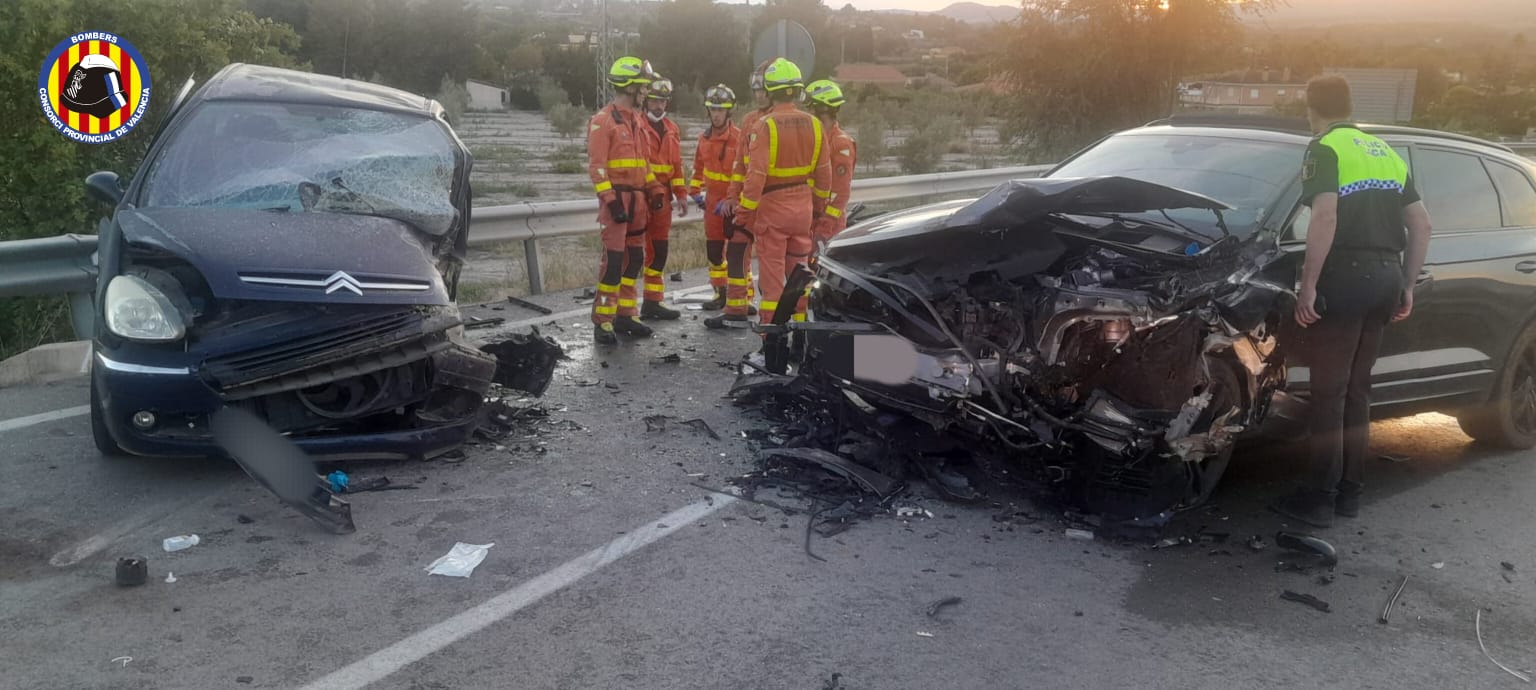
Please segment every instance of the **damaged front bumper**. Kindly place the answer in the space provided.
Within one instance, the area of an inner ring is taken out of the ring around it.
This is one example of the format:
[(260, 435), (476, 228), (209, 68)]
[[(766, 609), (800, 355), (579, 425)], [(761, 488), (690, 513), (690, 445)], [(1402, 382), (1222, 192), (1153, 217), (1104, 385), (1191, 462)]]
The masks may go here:
[(457, 311), (445, 308), (425, 313), (413, 309), (395, 320), (395, 328), (366, 330), (371, 321), (352, 319), (325, 329), (291, 337), (259, 341), (235, 351), (221, 349), (218, 334), (209, 335), (202, 348), (188, 353), (165, 353), (145, 348), (126, 347), (110, 352), (98, 345), (92, 376), (101, 418), (117, 444), (129, 453), (151, 456), (196, 457), (219, 453), (209, 425), (212, 414), (226, 406), (253, 412), (311, 456), (332, 460), (371, 459), (425, 459), (447, 452), (466, 442), (480, 421), (479, 412), (497, 367), (496, 358), (457, 342)]

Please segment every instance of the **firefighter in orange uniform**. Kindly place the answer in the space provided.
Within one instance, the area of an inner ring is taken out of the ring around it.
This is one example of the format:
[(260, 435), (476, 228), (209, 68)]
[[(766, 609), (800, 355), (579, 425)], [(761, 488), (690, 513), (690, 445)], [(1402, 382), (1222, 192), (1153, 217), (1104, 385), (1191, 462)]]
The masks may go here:
[(857, 157), (856, 142), (839, 126), (838, 115), (840, 108), (846, 101), (839, 86), (830, 80), (820, 80), (810, 84), (806, 89), (812, 112), (821, 120), (826, 136), (826, 147), (829, 153), (832, 176), (830, 195), (822, 215), (817, 217), (812, 227), (814, 240), (826, 243), (846, 226), (845, 213), (849, 199)]
[(650, 170), (639, 108), (649, 85), (656, 77), (648, 62), (632, 57), (622, 57), (611, 66), (607, 78), (616, 91), (613, 101), (592, 118), (588, 130), (589, 173), (599, 200), (603, 251), (599, 280), (593, 305), (594, 339), (598, 344), (616, 344), (618, 334), (647, 338), (653, 331), (637, 319), (636, 283), (644, 263), (644, 247), (648, 212), (655, 197), (665, 198), (665, 190)]
[(640, 127), (646, 138), (650, 168), (657, 180), (676, 200), (669, 204), (667, 196), (653, 197), (650, 216), (646, 226), (644, 292), (640, 315), (642, 319), (677, 320), (681, 313), (662, 304), (665, 294), (664, 271), (668, 256), (669, 238), (674, 212), (686, 217), (688, 205), (687, 187), (683, 170), (679, 128), (666, 115), (673, 92), (672, 82), (659, 78), (652, 83), (644, 101), (646, 122)]
[[(745, 140), (748, 166), (736, 212), (736, 221), (754, 237), (760, 268), (760, 319), (763, 324), (771, 323), (785, 287), (787, 272), (794, 264), (807, 264), (813, 252), (811, 222), (823, 212), (830, 194), (831, 167), (821, 120), (795, 107), (804, 85), (801, 70), (793, 63), (780, 57), (771, 63), (764, 73), (764, 83), (773, 104)], [(747, 327), (745, 285), (728, 282), (727, 308), (714, 327)], [(788, 308), (794, 309), (800, 295), (794, 295)]]
[(710, 283), (715, 292), (714, 299), (702, 305), (705, 310), (716, 311), (725, 307), (727, 279), (725, 217), (708, 212), (726, 198), (738, 152), (741, 132), (730, 119), (736, 99), (733, 91), (721, 83), (707, 90), (704, 99), (710, 120), (710, 128), (700, 135), (696, 151), (689, 191), (694, 202), (705, 212), (706, 249)]
[[(724, 199), (715, 207), (714, 212), (726, 218), (725, 234), (727, 238), (728, 293), (730, 286), (746, 287), (745, 307), (749, 315), (758, 313), (750, 303), (754, 294), (752, 264), (754, 237), (734, 218), (747, 171), (747, 152), (744, 139), (770, 109), (772, 104), (764, 83), (764, 73), (772, 61), (768, 61), (759, 65), (750, 76), (749, 83), (757, 108), (744, 116), (741, 128), (743, 143), (739, 147), (733, 167), (731, 182)], [(708, 319), (704, 322), (708, 328), (725, 328), (735, 324), (718, 319)], [(731, 266), (742, 267), (739, 276)], [(726, 306), (731, 306), (729, 296)]]

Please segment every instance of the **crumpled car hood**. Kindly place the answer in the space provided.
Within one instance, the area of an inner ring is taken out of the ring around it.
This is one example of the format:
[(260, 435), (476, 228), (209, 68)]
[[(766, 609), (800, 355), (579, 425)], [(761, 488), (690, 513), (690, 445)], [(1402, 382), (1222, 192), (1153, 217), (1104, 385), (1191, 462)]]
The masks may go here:
[[(442, 306), (450, 303), (445, 286), (428, 249), (406, 223), (382, 217), (333, 213), (282, 213), (254, 210), (202, 208), (151, 208), (119, 211), (117, 218), (127, 244), (166, 251), (188, 261), (202, 274), (216, 298), (340, 304), (413, 304)], [(327, 281), (337, 272), (345, 272), (362, 294), (343, 286), (331, 291), (329, 285), (283, 284), (295, 281)]]
[(834, 249), (954, 230), (981, 230), (1021, 226), (1048, 214), (1101, 213), (1133, 213), (1166, 209), (1191, 208), (1226, 210), (1232, 208), (1220, 201), (1188, 191), (1125, 177), (1108, 176), (1104, 177), (1023, 179), (1004, 182), (979, 199), (935, 204), (879, 218), (844, 231), (829, 245)]

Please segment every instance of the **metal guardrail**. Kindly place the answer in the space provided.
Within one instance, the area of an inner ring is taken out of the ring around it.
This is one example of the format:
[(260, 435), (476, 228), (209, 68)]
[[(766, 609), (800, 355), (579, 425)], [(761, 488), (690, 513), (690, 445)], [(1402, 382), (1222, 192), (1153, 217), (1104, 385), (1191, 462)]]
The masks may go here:
[(82, 335), (90, 332), (97, 272), (95, 264), (96, 236), (68, 234), (59, 236), (0, 242), (0, 293), (0, 297), (63, 294), (69, 295), (74, 331)]

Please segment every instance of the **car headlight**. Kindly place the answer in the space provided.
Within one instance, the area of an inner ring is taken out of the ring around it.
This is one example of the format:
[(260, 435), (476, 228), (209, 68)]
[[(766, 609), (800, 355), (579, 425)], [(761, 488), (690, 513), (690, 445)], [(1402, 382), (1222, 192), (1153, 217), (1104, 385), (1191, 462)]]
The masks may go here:
[(139, 277), (128, 275), (121, 275), (112, 279), (106, 290), (104, 306), (106, 325), (112, 333), (129, 340), (155, 342), (165, 342), (178, 340), (185, 336), (185, 322), (180, 312), (161, 290)]

